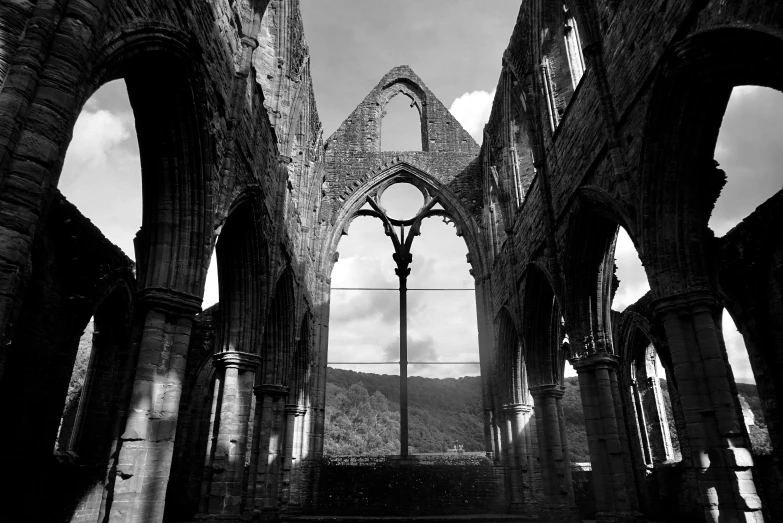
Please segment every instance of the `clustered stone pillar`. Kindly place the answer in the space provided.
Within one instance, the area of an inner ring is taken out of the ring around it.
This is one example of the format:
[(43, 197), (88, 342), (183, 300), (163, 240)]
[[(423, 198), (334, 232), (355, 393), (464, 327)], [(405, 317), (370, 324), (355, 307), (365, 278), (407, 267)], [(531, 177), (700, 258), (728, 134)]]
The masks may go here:
[(210, 451), (211, 472), (204, 479), (209, 483), (202, 488), (208, 493), (206, 513), (199, 514), (196, 518), (205, 521), (239, 521), (241, 514), (241, 503), (247, 447), (249, 422), (255, 373), (260, 363), (260, 357), (254, 354), (232, 351), (214, 354), (215, 365), (222, 377), (219, 381), (221, 388), (218, 395), (220, 403), (213, 432), (212, 447)]
[(192, 324), (195, 314), (200, 311), (200, 299), (171, 290), (148, 289), (140, 292), (136, 306), (142, 311), (146, 311), (131, 399), (124, 431), (120, 437), (115, 477), (111, 478), (113, 494), (109, 520), (113, 523), (126, 523), (148, 521), (162, 521), (167, 488), (174, 448), (174, 442)]
[(694, 466), (704, 509), (706, 521), (718, 522), (727, 521), (764, 522), (761, 504), (753, 478), (750, 441), (744, 423), (725, 348), (718, 327), (722, 310), (713, 296), (706, 292), (694, 292), (660, 300), (656, 305), (656, 313), (662, 318), (670, 350)]
[(597, 521), (624, 521), (633, 522), (641, 520), (628, 440), (625, 427), (617, 375), (619, 357), (600, 351), (570, 360), (579, 377), (580, 390), (592, 467), (592, 474), (596, 499)]
[(507, 448), (507, 465), (510, 475), (510, 501), (512, 511), (521, 512), (524, 506), (531, 501), (532, 475), (532, 465), (531, 460), (532, 456), (531, 427), (530, 420), (532, 407), (526, 404), (517, 403), (504, 405), (503, 409), (506, 416)]
[(575, 506), (572, 475), (568, 453), (568, 445), (564, 425), (564, 417), (561, 401), (564, 394), (564, 388), (558, 385), (551, 384), (529, 387), (534, 400), (539, 457), (540, 461), (544, 502), (543, 510), (551, 521), (579, 521), (578, 514)]
[(286, 423), (282, 482), (283, 488), (282, 499), (283, 503), (288, 503), (290, 499), (290, 495), (291, 475), (295, 460), (299, 458), (299, 451), (303, 429), (303, 422), (307, 409), (301, 405), (293, 404), (287, 404), (285, 408)]
[(256, 398), (256, 416), (255, 425), (257, 429), (253, 435), (253, 445), (249, 473), (249, 480), (246, 512), (253, 516), (260, 516), (264, 513), (276, 512), (277, 508), (278, 478), (280, 470), (280, 455), (281, 433), (283, 428), (284, 406), (283, 400), (288, 394), (288, 387), (278, 384), (263, 384), (253, 388)]

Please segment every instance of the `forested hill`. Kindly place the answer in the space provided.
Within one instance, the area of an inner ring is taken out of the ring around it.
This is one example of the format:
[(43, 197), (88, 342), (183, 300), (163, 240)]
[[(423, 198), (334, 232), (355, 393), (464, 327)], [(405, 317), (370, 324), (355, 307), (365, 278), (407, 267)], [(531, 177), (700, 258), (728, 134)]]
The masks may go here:
[[(399, 377), (329, 368), (327, 372), (325, 451), (327, 455), (378, 455), (399, 453)], [(441, 379), (409, 377), (409, 440), (411, 453), (440, 453), (460, 443), (466, 451), (484, 451), (484, 443), (480, 377), (468, 377)], [(589, 456), (577, 377), (565, 378), (565, 394), (562, 401), (571, 462), (589, 462)], [(737, 384), (744, 408), (755, 414), (755, 424), (750, 427), (755, 451), (764, 453), (769, 444), (758, 394), (754, 385)], [(662, 390), (675, 447), (678, 448), (666, 383), (662, 379)]]

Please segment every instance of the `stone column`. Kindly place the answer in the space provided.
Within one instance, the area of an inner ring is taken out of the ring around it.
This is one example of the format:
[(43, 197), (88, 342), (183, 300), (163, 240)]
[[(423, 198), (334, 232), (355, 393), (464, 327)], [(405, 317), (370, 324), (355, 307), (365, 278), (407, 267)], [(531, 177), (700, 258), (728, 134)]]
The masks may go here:
[(283, 488), (282, 499), (283, 503), (288, 503), (290, 496), (291, 473), (295, 455), (298, 445), (301, 421), (307, 410), (305, 407), (295, 404), (287, 404), (285, 407), (285, 438), (282, 469), (282, 482)]
[(617, 376), (618, 357), (604, 352), (597, 352), (570, 360), (579, 377), (580, 389), (591, 460), (598, 521), (622, 521), (635, 522), (641, 520), (627, 434), (625, 428)]
[(288, 387), (277, 384), (264, 384), (253, 388), (256, 398), (256, 423), (257, 430), (254, 431), (249, 476), (246, 515), (250, 517), (256, 517), (269, 512), (277, 512), (278, 473), (280, 469), (280, 434), (284, 411), (283, 400), (288, 395)]
[(115, 477), (110, 478), (109, 490), (113, 491), (109, 517), (110, 523), (153, 522), (162, 521), (166, 493), (172, 460), (179, 407), (193, 317), (200, 309), (200, 300), (176, 291), (156, 289), (148, 289), (140, 293), (135, 307), (146, 312), (137, 365), (125, 429), (119, 438)]
[(210, 484), (204, 489), (209, 493), (206, 513), (197, 515), (197, 519), (204, 521), (239, 521), (241, 514), (241, 503), (247, 447), (249, 419), (255, 373), (262, 359), (256, 354), (232, 351), (214, 354), (215, 365), (223, 377), (219, 413), (212, 441)]
[(521, 499), (519, 493), (518, 467), (517, 467), (514, 442), (514, 438), (513, 415), (507, 409), (508, 405), (503, 405), (502, 409), (501, 434), (503, 452), (501, 462), (505, 468), (506, 488), (511, 509), (518, 510), (521, 504)]
[(701, 496), (706, 522), (729, 521), (764, 522), (761, 504), (753, 477), (750, 441), (744, 423), (734, 381), (719, 326), (722, 311), (714, 297), (708, 292), (693, 292), (659, 300), (655, 305), (655, 311), (663, 321), (672, 358), (692, 459)]
[(546, 512), (550, 521), (580, 521), (574, 500), (573, 484), (566, 435), (562, 428), (562, 408), (560, 404), (564, 393), (564, 387), (552, 384), (531, 387), (530, 392), (534, 399), (539, 457), (542, 478), (543, 504), (542, 511)]
[(529, 439), (530, 437), (529, 424), (532, 407), (528, 405), (518, 403), (504, 405), (504, 410), (506, 414), (508, 427), (510, 433), (508, 449), (511, 456), (509, 468), (511, 476), (511, 491), (510, 500), (512, 510), (521, 511), (524, 504), (531, 502), (531, 467), (529, 451), (530, 445)]

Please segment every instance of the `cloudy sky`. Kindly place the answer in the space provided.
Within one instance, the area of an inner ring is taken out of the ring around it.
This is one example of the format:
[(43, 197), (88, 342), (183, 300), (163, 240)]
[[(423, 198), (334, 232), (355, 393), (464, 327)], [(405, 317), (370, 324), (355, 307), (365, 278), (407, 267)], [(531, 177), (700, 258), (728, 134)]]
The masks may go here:
[[(311, 54), (316, 98), (326, 137), (331, 134), (391, 67), (409, 64), (471, 134), (480, 141), (500, 72), (502, 54), (514, 25), (520, 0), (493, 0), (492, 6), (460, 0), (399, 0), (392, 2), (361, 0), (302, 0), (302, 13)], [(105, 86), (90, 99), (77, 123), (60, 182), (59, 189), (115, 243), (133, 258), (132, 240), (141, 223), (141, 192), (139, 158), (132, 113), (123, 81), (115, 81)], [(780, 123), (783, 119), (782, 95), (764, 88), (736, 88), (725, 117), (715, 156), (730, 178), (709, 225), (720, 237), (783, 185), (777, 170), (783, 163)], [(410, 291), (409, 296), (409, 361), (474, 361), (478, 359), (474, 293), (468, 291)], [(334, 291), (332, 301), (330, 361), (393, 361), (397, 359), (399, 308), (395, 291)], [(390, 240), (384, 236), (379, 222), (364, 218), (356, 220), (339, 246), (340, 257), (333, 274), (333, 287), (397, 287)], [(453, 226), (429, 218), (414, 243), (410, 288), (472, 288), (464, 242), (455, 235)], [(383, 129), (383, 150), (420, 150), (417, 115), (399, 96), (391, 102)], [(621, 311), (648, 289), (644, 272), (628, 237), (621, 233), (617, 255), (620, 288), (613, 307)], [(724, 327), (736, 377), (744, 382), (752, 379), (742, 341), (730, 322)], [(410, 374), (451, 377), (478, 373), (474, 365), (411, 366)], [(392, 212), (414, 214), (419, 204), (416, 194), (402, 189), (382, 202)], [(217, 301), (218, 286), (213, 264), (204, 298), (205, 307)], [(364, 366), (355, 369), (396, 374), (396, 366)], [(396, 209), (406, 203), (409, 209)]]

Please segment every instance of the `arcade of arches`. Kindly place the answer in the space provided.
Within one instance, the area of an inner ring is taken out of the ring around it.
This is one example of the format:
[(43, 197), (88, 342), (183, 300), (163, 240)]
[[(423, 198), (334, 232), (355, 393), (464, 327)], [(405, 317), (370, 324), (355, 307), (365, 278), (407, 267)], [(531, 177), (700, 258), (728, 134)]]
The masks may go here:
[[(428, 517), (502, 521), (576, 521), (580, 516), (562, 409), (566, 361), (578, 372), (591, 464), (592, 515), (600, 521), (782, 521), (783, 517), (783, 232), (783, 192), (773, 195), (723, 237), (716, 238), (707, 224), (727, 177), (713, 159), (720, 124), (733, 87), (748, 84), (783, 90), (783, 7), (776, 1), (523, 1), (510, 39), (482, 145), (478, 145), (407, 65), (391, 69), (330, 138), (323, 138), (310, 71), (310, 60), (297, 0), (32, 0), (0, 3), (0, 411), (0, 460), (5, 476), (0, 521), (24, 522), (289, 521)], [(339, 459), (322, 456), (331, 274), (340, 238), (352, 219), (380, 188), (399, 181), (415, 184), (453, 222), (468, 248), (476, 295), (487, 457), (445, 461), (425, 456)], [(135, 118), (142, 169), (143, 215), (132, 262), (58, 192), (57, 184), (76, 118), (94, 91), (114, 79), (124, 79)], [(753, 455), (719, 321), (724, 308), (732, 315), (747, 346), (771, 438), (772, 454)], [(617, 287), (613, 254), (619, 227), (627, 231), (644, 265), (651, 291), (619, 314), (610, 307)], [(420, 117), (421, 151), (381, 151), (381, 122), (387, 102), (402, 94)], [(93, 349), (78, 405), (63, 419), (63, 407), (81, 336), (94, 317)], [(221, 301), (202, 311), (205, 277), (214, 250), (217, 261)], [(676, 434), (669, 434), (655, 368), (667, 372)], [(676, 436), (681, 459), (675, 459), (670, 440)]]

